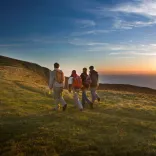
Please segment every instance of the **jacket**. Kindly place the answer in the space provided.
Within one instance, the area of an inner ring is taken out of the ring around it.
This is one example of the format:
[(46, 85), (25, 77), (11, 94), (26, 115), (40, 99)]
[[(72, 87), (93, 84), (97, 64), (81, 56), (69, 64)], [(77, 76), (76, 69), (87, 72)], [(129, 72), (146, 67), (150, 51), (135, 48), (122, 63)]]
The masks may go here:
[(99, 77), (98, 72), (97, 72), (94, 70), (90, 72), (90, 76), (92, 83), (91, 81), (90, 87), (97, 87), (99, 84)]
[(82, 73), (80, 76), (82, 80), (83, 88), (81, 89), (88, 89), (89, 88), (89, 84), (87, 84), (87, 79), (88, 75), (86, 73)]

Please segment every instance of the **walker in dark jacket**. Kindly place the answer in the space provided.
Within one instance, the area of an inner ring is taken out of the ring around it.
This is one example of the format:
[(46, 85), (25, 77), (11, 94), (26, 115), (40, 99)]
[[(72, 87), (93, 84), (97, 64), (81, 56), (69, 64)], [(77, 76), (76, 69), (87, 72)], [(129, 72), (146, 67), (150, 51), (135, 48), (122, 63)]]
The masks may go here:
[(94, 101), (96, 100), (100, 101), (100, 97), (98, 95), (96, 91), (99, 84), (98, 85), (99, 77), (98, 72), (95, 71), (93, 66), (90, 66), (89, 70), (90, 68), (90, 75), (91, 81), (90, 88), (92, 99), (92, 103), (96, 102)]
[(80, 76), (82, 80), (83, 87), (82, 88), (82, 104), (84, 108), (85, 106), (86, 101), (90, 106), (92, 108), (93, 103), (88, 99), (90, 98), (88, 98), (86, 93), (88, 88), (89, 88), (90, 82), (87, 81), (87, 79), (89, 76), (87, 73), (87, 69), (85, 68), (83, 68), (83, 72)]

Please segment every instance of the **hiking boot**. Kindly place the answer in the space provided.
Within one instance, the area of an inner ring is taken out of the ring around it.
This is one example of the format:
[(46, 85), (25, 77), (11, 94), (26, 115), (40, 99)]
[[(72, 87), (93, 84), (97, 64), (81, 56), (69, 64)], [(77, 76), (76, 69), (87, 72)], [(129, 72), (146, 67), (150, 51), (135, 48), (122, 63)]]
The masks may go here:
[(56, 108), (52, 108), (52, 111), (57, 111), (57, 109)]
[(67, 107), (67, 105), (66, 103), (63, 107), (63, 111), (65, 111)]
[(96, 100), (99, 102), (102, 100), (99, 98)]

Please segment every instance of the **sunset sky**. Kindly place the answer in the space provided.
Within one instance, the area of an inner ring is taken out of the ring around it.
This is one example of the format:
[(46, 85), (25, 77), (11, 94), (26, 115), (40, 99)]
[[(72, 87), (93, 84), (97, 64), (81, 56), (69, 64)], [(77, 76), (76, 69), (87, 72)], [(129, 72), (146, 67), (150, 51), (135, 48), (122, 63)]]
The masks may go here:
[(6, 0), (4, 1), (0, 0), (0, 55), (11, 57), (37, 63), (48, 68), (53, 69), (53, 63), (58, 61), (67, 76), (74, 69), (78, 70), (79, 73), (83, 67), (88, 67), (93, 64), (100, 73), (156, 73), (156, 0)]

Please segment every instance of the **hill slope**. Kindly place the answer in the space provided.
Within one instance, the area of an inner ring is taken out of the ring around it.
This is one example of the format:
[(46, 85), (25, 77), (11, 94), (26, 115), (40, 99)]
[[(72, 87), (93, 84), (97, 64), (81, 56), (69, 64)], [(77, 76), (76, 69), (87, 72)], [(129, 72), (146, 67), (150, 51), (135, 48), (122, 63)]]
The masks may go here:
[[(121, 156), (156, 155), (156, 126), (155, 122), (156, 116), (156, 99), (155, 95), (108, 90), (106, 91), (99, 91), (99, 95), (101, 96), (101, 104), (96, 103), (95, 108), (91, 111), (87, 105), (85, 109), (82, 113), (76, 108), (74, 106), (71, 93), (70, 95), (66, 90), (64, 93), (64, 97), (68, 104), (68, 108), (66, 112), (59, 111), (57, 112), (51, 111), (54, 106), (54, 102), (51, 95), (46, 94), (45, 90), (40, 87), (46, 83), (43, 77), (38, 75), (37, 73), (25, 68), (3, 67), (4, 69), (0, 71), (0, 120), (0, 155), (4, 156), (9, 155), (16, 155), (20, 156), (31, 155), (41, 156), (46, 155), (50, 156), (54, 155), (67, 156), (103, 156), (105, 155), (112, 156), (116, 155)], [(15, 70), (18, 70), (15, 75)]]
[[(27, 77), (27, 80), (29, 76), (31, 81), (32, 76), (33, 77), (32, 81), (38, 83), (38, 84), (47, 86), (49, 79), (49, 72), (50, 70), (46, 68), (36, 64), (24, 61), (14, 59), (3, 56), (0, 56), (0, 70), (3, 71), (5, 70), (5, 73), (11, 73), (11, 75), (13, 78), (12, 73), (14, 76), (17, 75), (16, 78), (20, 73), (20, 80)], [(143, 93), (156, 95), (156, 90), (144, 87), (140, 87), (131, 85), (119, 84), (100, 84), (99, 89), (100, 90), (109, 90), (124, 91), (136, 93)], [(67, 88), (67, 82), (68, 78), (66, 76), (65, 88)], [(23, 80), (26, 81), (26, 79)], [(23, 78), (22, 76), (23, 73)]]
[[(9, 58), (4, 56), (0, 56), (0, 70), (8, 69), (13, 72), (12, 73), (17, 75), (17, 77), (21, 70), (21, 74), (20, 74), (22, 77), (22, 73), (24, 77), (26, 73), (22, 72), (22, 68), (25, 71), (27, 71), (27, 75), (31, 76), (30, 74), (36, 74), (40, 77), (42, 77), (42, 80), (43, 78), (46, 84), (46, 86), (49, 80), (49, 69), (33, 63), (28, 62), (15, 59)], [(44, 82), (37, 82), (42, 84)], [(9, 67), (7, 68), (2, 68), (4, 67)], [(10, 70), (9, 68), (10, 66)], [(29, 71), (30, 73), (29, 75)]]

